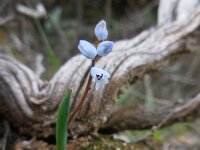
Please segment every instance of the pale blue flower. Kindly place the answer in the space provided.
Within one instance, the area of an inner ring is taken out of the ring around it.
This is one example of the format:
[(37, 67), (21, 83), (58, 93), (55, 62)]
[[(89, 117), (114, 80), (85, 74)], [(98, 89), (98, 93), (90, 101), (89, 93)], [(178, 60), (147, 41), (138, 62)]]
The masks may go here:
[(100, 43), (97, 48), (97, 52), (99, 56), (104, 56), (111, 52), (113, 47), (113, 41), (104, 41)]
[(95, 26), (95, 30), (94, 31), (96, 36), (98, 40), (102, 41), (106, 39), (108, 35), (107, 27), (106, 26), (106, 22), (103, 20), (102, 20)]
[(93, 79), (93, 82), (95, 82), (95, 89), (98, 90), (102, 85), (110, 83), (109, 82), (108, 78), (110, 78), (110, 74), (104, 70), (100, 68), (96, 67), (92, 67), (90, 71), (90, 73)]
[(94, 59), (96, 57), (97, 53), (97, 51), (94, 45), (89, 42), (88, 42), (84, 40), (80, 40), (79, 43), (78, 48), (83, 55), (89, 59)]

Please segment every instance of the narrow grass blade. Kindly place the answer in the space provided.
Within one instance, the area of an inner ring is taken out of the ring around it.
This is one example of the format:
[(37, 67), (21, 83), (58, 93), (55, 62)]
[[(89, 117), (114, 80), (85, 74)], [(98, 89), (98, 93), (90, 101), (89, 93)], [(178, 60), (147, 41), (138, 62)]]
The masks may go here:
[(57, 150), (66, 150), (67, 136), (67, 131), (66, 126), (67, 128), (67, 123), (69, 115), (70, 99), (72, 91), (71, 89), (69, 90), (68, 90), (62, 102), (60, 103), (58, 111), (56, 126), (56, 140)]
[(53, 66), (56, 71), (60, 66), (60, 63), (55, 54), (51, 46), (45, 33), (43, 28), (40, 23), (39, 20), (35, 19), (35, 22), (40, 34), (43, 41), (45, 45), (45, 50), (46, 48), (47, 55)]

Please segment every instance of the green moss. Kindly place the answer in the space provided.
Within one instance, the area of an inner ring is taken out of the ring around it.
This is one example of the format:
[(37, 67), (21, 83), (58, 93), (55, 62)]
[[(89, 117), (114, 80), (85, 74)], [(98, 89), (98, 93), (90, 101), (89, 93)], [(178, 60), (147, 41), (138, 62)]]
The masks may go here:
[(90, 147), (83, 149), (86, 150), (146, 150), (149, 148), (142, 144), (129, 144), (125, 143), (122, 141), (114, 139), (110, 136), (104, 136), (100, 135), (99, 139), (95, 140), (91, 146), (90, 144)]

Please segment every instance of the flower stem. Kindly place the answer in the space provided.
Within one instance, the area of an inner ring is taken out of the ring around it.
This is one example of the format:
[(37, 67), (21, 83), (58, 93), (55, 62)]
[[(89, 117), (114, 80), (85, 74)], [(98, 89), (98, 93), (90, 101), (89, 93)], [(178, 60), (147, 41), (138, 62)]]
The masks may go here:
[[(75, 109), (71, 114), (69, 118), (67, 126), (70, 127), (71, 122), (72, 122), (75, 117), (76, 114), (79, 113), (83, 105), (85, 99), (90, 89), (90, 87), (92, 79), (91, 75), (89, 75), (89, 76), (86, 87), (85, 88), (84, 93), (79, 102), (77, 107)], [(95, 64), (95, 60), (96, 59), (92, 60), (92, 62), (91, 69)]]

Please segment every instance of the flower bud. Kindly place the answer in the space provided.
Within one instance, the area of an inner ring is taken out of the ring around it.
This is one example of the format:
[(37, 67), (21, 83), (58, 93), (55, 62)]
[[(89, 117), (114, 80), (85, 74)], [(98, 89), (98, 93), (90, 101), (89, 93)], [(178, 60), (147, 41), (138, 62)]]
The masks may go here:
[(106, 39), (108, 35), (108, 32), (106, 26), (106, 22), (103, 20), (101, 20), (96, 26), (94, 31), (96, 36), (98, 40), (102, 41)]
[(95, 49), (94, 45), (84, 40), (80, 40), (79, 43), (78, 48), (83, 55), (89, 59), (94, 59), (97, 54), (96, 47)]
[(104, 56), (108, 54), (108, 53), (112, 51), (113, 45), (113, 41), (104, 41), (100, 43), (97, 48), (97, 52), (99, 56)]

